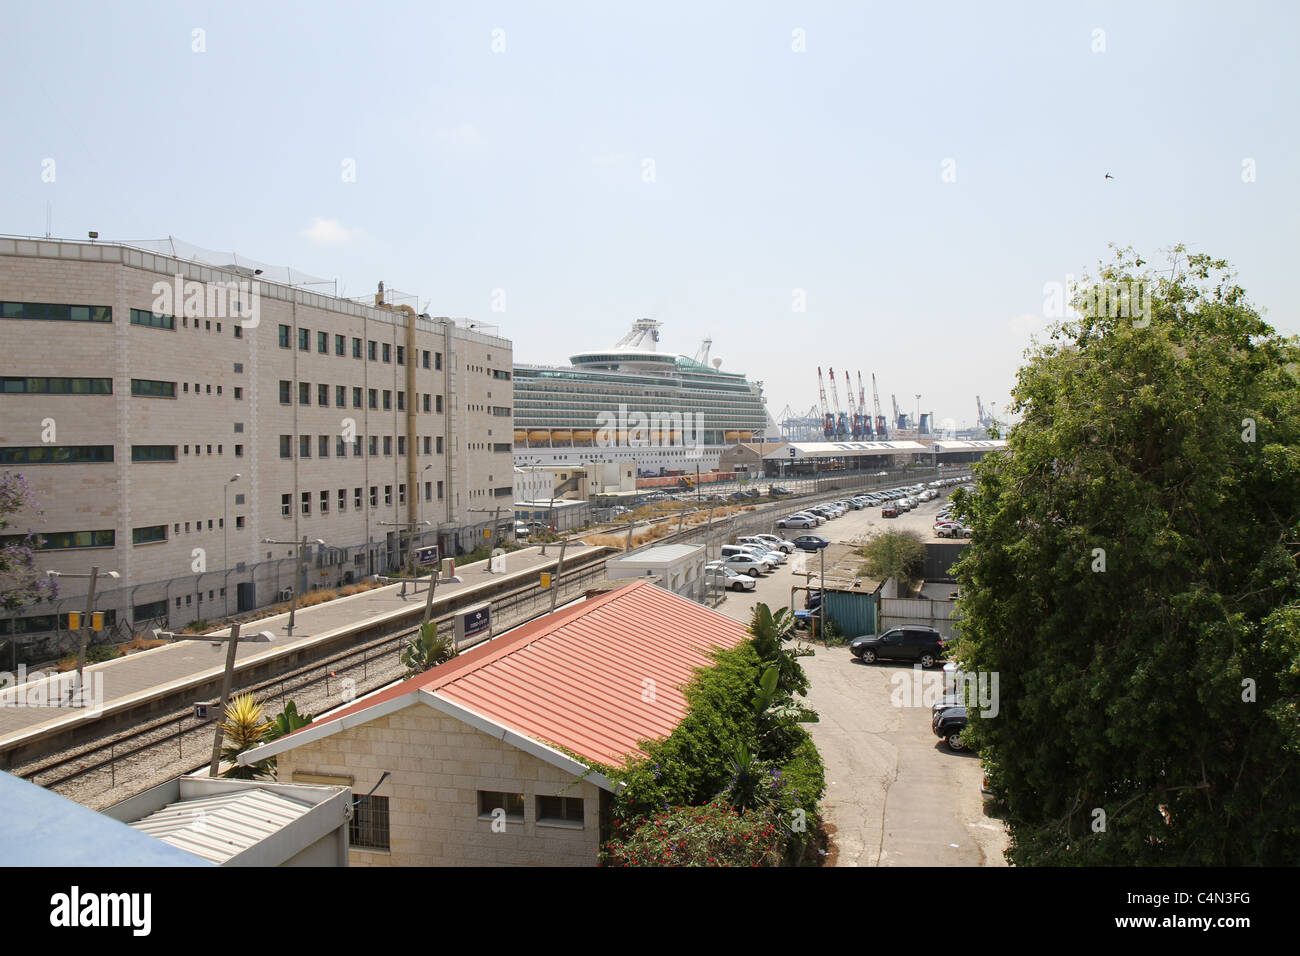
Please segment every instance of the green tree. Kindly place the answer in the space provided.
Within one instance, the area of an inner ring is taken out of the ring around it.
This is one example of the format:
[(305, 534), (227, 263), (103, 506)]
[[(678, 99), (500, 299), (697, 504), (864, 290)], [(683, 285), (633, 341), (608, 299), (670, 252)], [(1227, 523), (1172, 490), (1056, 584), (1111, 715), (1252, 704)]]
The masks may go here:
[(413, 677), (456, 656), (450, 636), (438, 636), (436, 622), (430, 621), (422, 625), (418, 633), (408, 641), (401, 655), (400, 661), (406, 669), (406, 677)]
[(862, 569), (867, 576), (882, 582), (896, 576), (900, 584), (907, 586), (920, 579), (923, 573), (926, 550), (924, 541), (918, 533), (910, 530), (889, 529), (875, 535), (856, 552), (866, 559)]
[[(977, 487), (954, 498), (976, 533), (957, 568), (963, 624), (954, 653), (967, 671), (999, 674), (999, 707), (995, 717), (972, 708), (967, 739), (984, 757), (991, 787), (1007, 809), (1011, 859), (1018, 864), (1294, 865), (1300, 855), (1300, 392), (1294, 366), (1300, 353), (1262, 320), (1222, 260), (1172, 251), (1185, 265), (1154, 276), (1130, 250), (1120, 250), (1074, 301), (1083, 317), (1057, 325), (1020, 371), (1011, 409), (1023, 418), (1009, 433), (1007, 449), (977, 465)], [(1119, 288), (1146, 298), (1150, 309), (1087, 308)]]
[[(26, 605), (54, 599), (59, 594), (56, 582), (42, 575), (36, 566), (34, 552), (41, 543), (40, 537), (33, 533), (21, 534), (0, 534), (0, 610), (13, 610)], [(31, 492), (23, 475), (6, 471), (0, 474), (0, 533), (14, 525), (13, 516), (24, 511), (30, 511), (43, 521), (44, 515)]]

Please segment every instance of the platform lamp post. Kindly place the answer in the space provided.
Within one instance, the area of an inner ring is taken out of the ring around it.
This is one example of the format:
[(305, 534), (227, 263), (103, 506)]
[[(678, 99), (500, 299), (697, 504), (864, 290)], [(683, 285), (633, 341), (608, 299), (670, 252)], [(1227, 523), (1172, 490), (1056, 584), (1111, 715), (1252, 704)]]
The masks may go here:
[[(295, 545), (299, 548), (296, 574), (291, 596), (291, 606), (290, 617), (286, 630), (286, 635), (291, 636), (295, 625), (296, 603), (303, 577), (305, 556), (309, 539), (304, 535), (300, 541), (287, 541), (264, 538), (261, 542), (277, 545)], [(314, 539), (313, 543), (324, 548), (325, 542), (321, 539)]]
[[(79, 701), (82, 695), (83, 674), (87, 644), (93, 625), (92, 617), (98, 576), (101, 572), (98, 566), (93, 566), (89, 574), (47, 571), (48, 577), (59, 577), (89, 579), (86, 610), (80, 631), (75, 683), (73, 690), (73, 702)], [(120, 578), (119, 572), (111, 570), (102, 572), (106, 576), (116, 580)]]
[[(221, 721), (224, 717), (233, 681), (234, 668), (238, 644), (242, 641), (246, 643), (274, 641), (274, 636), (269, 630), (241, 637), (240, 632), (240, 623), (232, 623), (230, 635), (202, 635), (201, 640), (227, 643), (226, 661), (222, 679), (221, 692), (209, 771), (210, 777), (217, 777), (219, 772), (221, 744), (222, 740)], [(189, 635), (155, 629), (152, 633), (155, 639), (165, 639), (169, 641), (194, 639), (194, 635)]]
[(235, 473), (223, 486), (223, 614), (227, 617), (229, 612), (228, 607), (229, 598), (228, 589), (228, 574), (229, 570), (228, 557), (228, 538), (229, 526), (228, 503), (228, 493), (230, 485), (241, 478), (241, 474)]

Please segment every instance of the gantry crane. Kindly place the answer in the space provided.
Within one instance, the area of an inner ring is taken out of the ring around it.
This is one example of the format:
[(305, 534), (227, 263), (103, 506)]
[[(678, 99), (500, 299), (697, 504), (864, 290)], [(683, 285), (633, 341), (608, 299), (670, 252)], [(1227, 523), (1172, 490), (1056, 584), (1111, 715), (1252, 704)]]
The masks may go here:
[(876, 417), (875, 424), (876, 439), (884, 441), (888, 440), (889, 431), (885, 417), (882, 412), (878, 392), (875, 374), (872, 372), (874, 412)]
[(829, 374), (834, 415), (834, 439), (838, 441), (845, 439), (847, 430), (845, 416), (840, 407), (836, 382), (833, 367), (829, 369)]
[(849, 430), (852, 440), (857, 441), (863, 437), (862, 428), (862, 415), (858, 406), (855, 401), (850, 374), (845, 370), (846, 393), (849, 410)]
[(834, 419), (828, 407), (822, 371), (818, 366), (818, 376), (820, 407), (822, 417), (824, 437), (828, 440), (833, 439), (835, 427)]
[(860, 369), (857, 374), (858, 378), (858, 409), (861, 420), (861, 432), (864, 440), (870, 440), (873, 436), (873, 424), (872, 417), (867, 408), (865, 400), (865, 391), (863, 386), (863, 382)]

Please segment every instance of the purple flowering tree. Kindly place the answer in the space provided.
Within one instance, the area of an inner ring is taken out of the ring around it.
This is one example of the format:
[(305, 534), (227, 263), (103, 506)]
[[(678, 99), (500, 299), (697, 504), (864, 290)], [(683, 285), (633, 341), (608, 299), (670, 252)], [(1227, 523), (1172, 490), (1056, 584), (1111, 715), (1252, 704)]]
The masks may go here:
[(52, 600), (58, 595), (57, 582), (43, 576), (35, 565), (34, 552), (38, 543), (38, 536), (30, 533), (19, 537), (2, 533), (12, 525), (12, 516), (21, 511), (28, 510), (43, 516), (24, 476), (6, 471), (0, 474), (0, 610), (12, 610), (29, 604)]

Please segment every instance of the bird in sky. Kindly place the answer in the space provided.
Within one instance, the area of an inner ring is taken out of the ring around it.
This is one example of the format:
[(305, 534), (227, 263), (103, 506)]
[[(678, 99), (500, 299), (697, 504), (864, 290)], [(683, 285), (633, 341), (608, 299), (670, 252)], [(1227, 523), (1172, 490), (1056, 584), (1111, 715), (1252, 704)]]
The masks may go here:
[(1115, 178), (1110, 173), (1106, 173), (1104, 177), (1105, 179), (1112, 180)]

